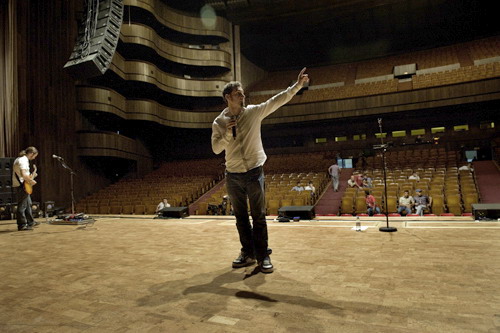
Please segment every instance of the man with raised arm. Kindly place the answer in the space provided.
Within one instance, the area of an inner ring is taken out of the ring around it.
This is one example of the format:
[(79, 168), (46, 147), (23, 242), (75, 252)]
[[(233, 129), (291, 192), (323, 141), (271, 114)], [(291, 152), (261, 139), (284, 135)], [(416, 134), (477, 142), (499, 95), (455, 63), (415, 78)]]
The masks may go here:
[[(261, 123), (263, 119), (291, 100), (309, 79), (304, 67), (293, 85), (262, 103), (257, 105), (245, 105), (245, 96), (243, 88), (240, 82), (229, 82), (224, 88), (222, 94), (227, 106), (213, 122), (211, 142), (214, 153), (218, 154), (225, 150), (226, 170), (226, 186), (236, 219), (236, 224), (241, 244), (240, 255), (233, 261), (232, 266), (236, 268), (248, 266), (254, 264), (256, 259), (261, 271), (265, 273), (272, 273), (273, 267), (268, 252), (268, 234), (267, 230), (263, 166), (267, 158), (263, 148), (261, 137)], [(252, 218), (253, 226), (250, 222), (247, 204), (247, 198), (250, 204), (250, 211)]]

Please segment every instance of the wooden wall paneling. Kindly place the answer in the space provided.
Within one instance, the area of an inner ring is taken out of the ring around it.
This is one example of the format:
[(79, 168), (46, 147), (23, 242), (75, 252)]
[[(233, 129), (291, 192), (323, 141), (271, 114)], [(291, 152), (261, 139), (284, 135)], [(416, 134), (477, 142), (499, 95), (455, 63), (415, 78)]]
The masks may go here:
[(33, 197), (35, 201), (55, 200), (57, 206), (70, 206), (70, 182), (69, 173), (55, 160), (51, 156), (55, 154), (63, 156), (69, 165), (77, 172), (75, 194), (77, 199), (106, 185), (110, 182), (100, 173), (84, 163), (76, 154), (77, 130), (82, 122), (76, 109), (76, 92), (74, 82), (63, 70), (63, 66), (71, 53), (77, 34), (76, 13), (83, 10), (83, 0), (36, 1), (17, 1), (18, 34), (19, 98), (19, 124), (20, 140), (18, 144), (19, 150), (32, 144), (41, 151), (36, 163), (40, 170), (39, 183), (35, 189)]
[(119, 75), (122, 79), (132, 81), (139, 81), (152, 84), (165, 91), (175, 94), (186, 96), (210, 97), (220, 96), (221, 89), (227, 82), (220, 79), (210, 79), (202, 80), (182, 78), (162, 71), (153, 64), (141, 61), (126, 61), (119, 53), (115, 53), (109, 69)]
[(125, 0), (124, 3), (127, 6), (133, 6), (142, 8), (152, 13), (159, 22), (168, 27), (177, 31), (189, 34), (198, 35), (218, 36), (229, 40), (231, 25), (227, 20), (219, 16), (217, 16), (213, 26), (204, 23), (200, 17), (188, 16), (169, 7), (159, 0)]
[(143, 45), (152, 49), (164, 58), (178, 63), (199, 66), (216, 66), (223, 67), (230, 71), (231, 67), (231, 55), (227, 50), (207, 49), (195, 49), (186, 47), (167, 40), (162, 38), (150, 27), (137, 24), (125, 24), (121, 27), (120, 38), (123, 42)]
[(388, 113), (454, 105), (479, 102), (492, 101), (500, 99), (500, 78), (462, 83), (448, 86), (435, 87), (387, 94), (321, 102), (304, 104), (291, 104), (284, 106), (264, 120), (263, 124), (275, 124), (327, 119)]
[(98, 87), (79, 86), (77, 90), (78, 109), (82, 111), (99, 111), (112, 113), (124, 119), (131, 120), (141, 120), (152, 121), (167, 126), (187, 128), (210, 128), (213, 121), (220, 111), (212, 112), (189, 112), (166, 107), (156, 102), (147, 100), (128, 100), (123, 96), (112, 90)]

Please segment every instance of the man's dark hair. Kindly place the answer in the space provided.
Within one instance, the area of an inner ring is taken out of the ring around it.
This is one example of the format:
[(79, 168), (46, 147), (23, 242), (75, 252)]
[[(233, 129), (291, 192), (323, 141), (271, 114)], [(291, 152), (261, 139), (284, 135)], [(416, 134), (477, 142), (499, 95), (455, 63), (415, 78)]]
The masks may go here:
[(223, 100), (227, 103), (225, 96), (227, 94), (231, 94), (233, 91), (234, 90), (240, 87), (242, 87), (242, 84), (238, 81), (231, 81), (225, 85), (223, 89), (222, 96)]

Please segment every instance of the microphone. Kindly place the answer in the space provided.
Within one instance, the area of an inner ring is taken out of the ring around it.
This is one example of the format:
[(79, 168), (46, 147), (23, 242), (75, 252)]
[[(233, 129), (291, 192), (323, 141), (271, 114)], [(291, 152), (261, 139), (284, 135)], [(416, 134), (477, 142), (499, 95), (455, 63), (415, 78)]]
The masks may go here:
[(52, 157), (59, 160), (63, 160), (63, 158), (59, 156), (53, 154)]
[[(236, 126), (233, 126), (232, 129), (232, 133), (233, 139), (236, 139)], [(232, 116), (231, 118), (232, 120), (236, 120), (236, 116)]]

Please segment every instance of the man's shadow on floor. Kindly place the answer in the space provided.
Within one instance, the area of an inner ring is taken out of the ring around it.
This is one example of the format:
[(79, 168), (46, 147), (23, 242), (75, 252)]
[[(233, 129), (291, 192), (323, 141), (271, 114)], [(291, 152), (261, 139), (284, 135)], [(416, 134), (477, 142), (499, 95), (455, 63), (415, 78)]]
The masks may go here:
[[(187, 298), (191, 300), (185, 308), (188, 313), (195, 316), (202, 317), (207, 315), (207, 309), (212, 315), (225, 311), (229, 302), (234, 297), (251, 302), (258, 301), (258, 305), (269, 308), (274, 307), (280, 307), (287, 304), (307, 308), (314, 308), (328, 311), (331, 315), (343, 316), (344, 308), (333, 305), (325, 299), (311, 291), (311, 286), (283, 276), (276, 271), (272, 274), (263, 274), (258, 267), (247, 267), (243, 272), (239, 269), (230, 270), (224, 269), (208, 273), (202, 273), (186, 279), (165, 282), (150, 287), (151, 294), (137, 300), (138, 306), (148, 306), (166, 310), (174, 303), (180, 302)], [(291, 294), (263, 291), (258, 290), (267, 284), (268, 290), (272, 283), (279, 283), (280, 289), (287, 288)], [(248, 306), (254, 307), (255, 303)], [(190, 295), (198, 295), (191, 298)], [(214, 295), (226, 297), (214, 297)]]

